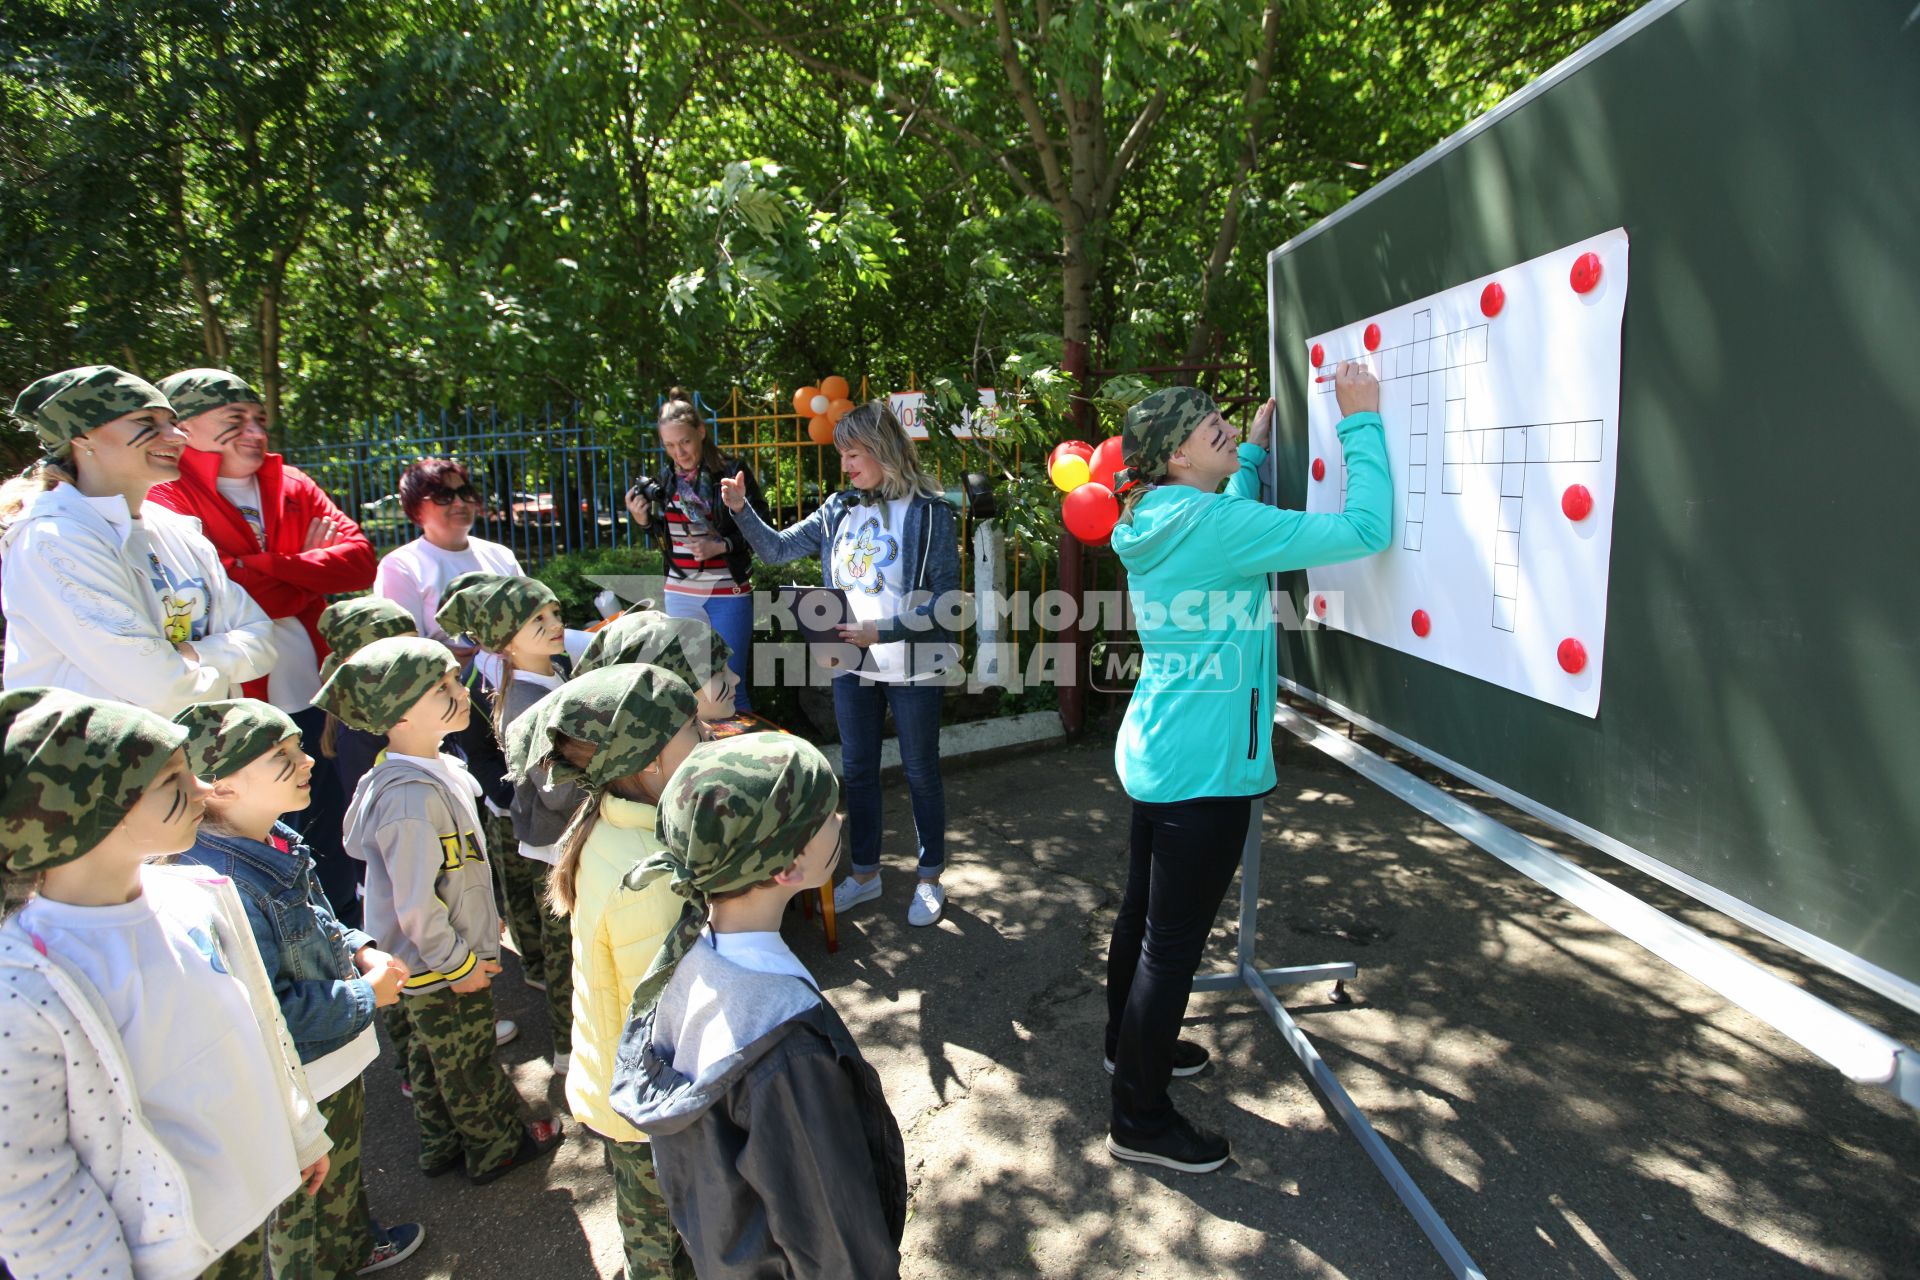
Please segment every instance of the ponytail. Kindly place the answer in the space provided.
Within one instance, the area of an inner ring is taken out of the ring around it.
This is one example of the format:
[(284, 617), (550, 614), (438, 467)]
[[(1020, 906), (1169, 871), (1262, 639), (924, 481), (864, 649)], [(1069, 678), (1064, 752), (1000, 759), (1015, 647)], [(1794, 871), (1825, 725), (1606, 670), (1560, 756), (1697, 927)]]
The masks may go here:
[(61, 484), (77, 485), (77, 477), (66, 463), (44, 458), (32, 464), (18, 475), (0, 485), (0, 533), (17, 521), (32, 498)]

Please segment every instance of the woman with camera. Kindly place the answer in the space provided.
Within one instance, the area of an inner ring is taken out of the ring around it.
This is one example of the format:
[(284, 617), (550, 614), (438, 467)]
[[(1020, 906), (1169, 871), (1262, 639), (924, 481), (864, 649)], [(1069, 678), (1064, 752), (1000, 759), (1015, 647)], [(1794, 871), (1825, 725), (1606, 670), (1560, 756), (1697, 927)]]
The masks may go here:
[(1116, 1158), (1191, 1172), (1211, 1172), (1227, 1161), (1229, 1142), (1178, 1113), (1168, 1095), (1170, 1077), (1194, 1075), (1207, 1064), (1206, 1048), (1178, 1037), (1192, 983), (1215, 916), (1240, 860), (1258, 800), (1276, 786), (1272, 747), (1276, 660), (1267, 575), (1365, 557), (1387, 547), (1392, 527), (1392, 495), (1375, 378), (1358, 364), (1342, 363), (1336, 372), (1337, 428), (1349, 482), (1343, 511), (1313, 514), (1260, 502), (1259, 469), (1265, 462), (1275, 403), (1262, 405), (1244, 443), (1205, 394), (1187, 386), (1155, 391), (1128, 410), (1124, 430), (1123, 514), (1110, 540), (1127, 573), (1145, 659), (1116, 744), (1116, 772), (1132, 803), (1129, 871), (1109, 947), (1105, 1064), (1113, 1077), (1108, 1151)]
[(743, 486), (748, 504), (764, 518), (768, 512), (753, 471), (719, 451), (689, 395), (676, 386), (661, 407), (657, 427), (668, 461), (656, 475), (644, 477), (627, 493), (627, 506), (637, 525), (662, 540), (665, 570), (664, 609), (671, 616), (703, 619), (721, 635), (732, 652), (728, 662), (736, 674), (735, 710), (743, 713), (751, 710), (750, 688), (753, 606), (749, 564), (752, 552), (730, 509), (719, 498), (720, 480), (737, 478)]

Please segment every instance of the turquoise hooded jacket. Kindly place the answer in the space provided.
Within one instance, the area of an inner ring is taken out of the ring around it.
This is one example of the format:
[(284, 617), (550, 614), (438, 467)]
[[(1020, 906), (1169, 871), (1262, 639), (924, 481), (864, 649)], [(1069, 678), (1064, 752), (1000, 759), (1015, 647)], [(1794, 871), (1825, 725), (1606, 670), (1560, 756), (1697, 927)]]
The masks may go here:
[(1337, 425), (1349, 477), (1344, 512), (1312, 513), (1273, 507), (1259, 500), (1259, 470), (1267, 450), (1248, 443), (1238, 446), (1239, 469), (1220, 494), (1172, 483), (1151, 490), (1111, 535), (1111, 545), (1128, 573), (1130, 598), (1142, 647), (1140, 670), (1115, 748), (1118, 775), (1129, 796), (1145, 804), (1262, 795), (1276, 785), (1270, 742), (1275, 696), (1275, 622), (1268, 596), (1268, 574), (1340, 562), (1383, 551), (1392, 540), (1392, 492), (1381, 419), (1376, 412), (1350, 414)]

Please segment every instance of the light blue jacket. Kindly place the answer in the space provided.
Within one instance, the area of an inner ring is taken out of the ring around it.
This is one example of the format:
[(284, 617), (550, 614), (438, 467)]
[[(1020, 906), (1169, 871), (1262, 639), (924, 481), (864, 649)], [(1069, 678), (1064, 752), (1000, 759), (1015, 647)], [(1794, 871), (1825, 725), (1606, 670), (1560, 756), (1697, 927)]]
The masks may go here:
[(1350, 414), (1337, 426), (1349, 475), (1345, 511), (1312, 513), (1273, 507), (1259, 500), (1259, 470), (1267, 451), (1250, 443), (1239, 446), (1240, 467), (1221, 494), (1169, 483), (1148, 492), (1112, 534), (1111, 545), (1129, 574), (1129, 592), (1142, 648), (1141, 668), (1115, 748), (1118, 775), (1130, 797), (1148, 803), (1262, 795), (1275, 786), (1270, 737), (1275, 695), (1275, 622), (1269, 605), (1267, 575), (1354, 559), (1386, 549), (1391, 539), (1393, 493), (1379, 414)]

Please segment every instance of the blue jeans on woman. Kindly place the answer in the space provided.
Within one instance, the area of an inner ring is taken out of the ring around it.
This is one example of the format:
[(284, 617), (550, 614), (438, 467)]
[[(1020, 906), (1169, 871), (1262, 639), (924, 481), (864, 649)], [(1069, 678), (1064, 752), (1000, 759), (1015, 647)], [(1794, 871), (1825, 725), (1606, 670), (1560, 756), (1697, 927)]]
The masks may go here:
[(879, 870), (882, 827), (882, 799), (879, 778), (879, 763), (886, 711), (891, 707), (909, 792), (918, 846), (918, 870), (922, 879), (937, 879), (945, 862), (945, 799), (939, 764), (939, 725), (944, 686), (938, 681), (912, 684), (873, 681), (851, 673), (838, 675), (831, 683), (842, 751), (843, 793), (847, 807), (849, 866), (854, 873), (865, 876)]
[(750, 657), (753, 634), (753, 598), (751, 594), (702, 596), (667, 589), (663, 594), (666, 614), (671, 617), (696, 618), (707, 621), (727, 643), (731, 652), (728, 664), (738, 678), (735, 696), (735, 711), (742, 714), (751, 710), (749, 679), (751, 670)]

